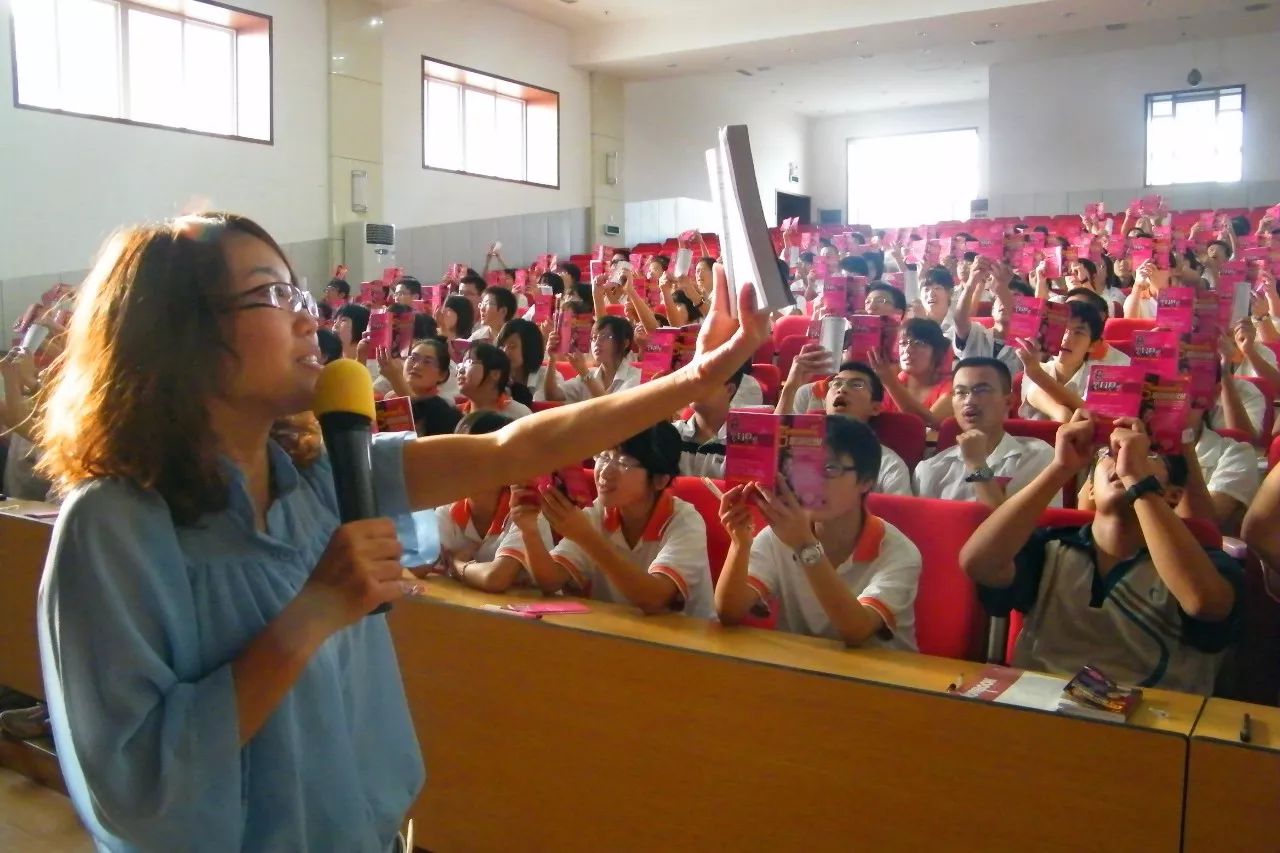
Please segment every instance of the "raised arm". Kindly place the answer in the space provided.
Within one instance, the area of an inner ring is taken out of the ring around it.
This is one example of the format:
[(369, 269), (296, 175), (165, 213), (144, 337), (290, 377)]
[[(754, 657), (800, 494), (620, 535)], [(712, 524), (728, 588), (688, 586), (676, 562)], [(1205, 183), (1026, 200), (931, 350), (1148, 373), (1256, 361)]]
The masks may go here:
[(1245, 515), (1241, 530), (1241, 536), (1252, 550), (1258, 555), (1269, 572), (1280, 572), (1280, 465), (1269, 472)]

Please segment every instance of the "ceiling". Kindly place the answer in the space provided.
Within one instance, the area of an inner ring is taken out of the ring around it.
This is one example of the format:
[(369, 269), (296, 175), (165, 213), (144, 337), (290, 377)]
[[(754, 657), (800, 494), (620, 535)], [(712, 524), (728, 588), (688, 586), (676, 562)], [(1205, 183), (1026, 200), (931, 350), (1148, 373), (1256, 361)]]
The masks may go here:
[(633, 80), (715, 75), (740, 85), (745, 95), (778, 100), (779, 105), (809, 116), (987, 98), (988, 69), (994, 64), (1183, 43), (1188, 51), (1188, 69), (1214, 46), (1197, 43), (1225, 37), (1280, 30), (1280, 1), (1234, 0), (908, 0), (786, 0), (576, 0), (494, 0), (500, 4), (564, 27), (572, 33), (573, 65)]

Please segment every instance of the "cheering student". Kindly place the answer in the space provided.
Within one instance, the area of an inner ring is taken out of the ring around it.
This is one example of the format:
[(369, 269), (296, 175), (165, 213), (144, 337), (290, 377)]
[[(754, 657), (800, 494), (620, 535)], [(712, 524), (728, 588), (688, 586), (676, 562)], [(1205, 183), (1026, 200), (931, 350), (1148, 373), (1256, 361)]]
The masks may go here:
[(647, 615), (671, 611), (706, 619), (713, 615), (713, 593), (706, 544), (706, 528), (701, 516), (690, 504), (675, 497), (668, 488), (679, 471), (681, 441), (673, 426), (663, 421), (595, 456), (595, 479), (599, 496), (594, 505), (582, 510), (557, 488), (545, 488), (540, 491), (542, 512), (562, 541), (548, 553), (532, 546), (526, 550), (526, 566), (539, 587), (546, 593), (562, 591), (596, 600), (635, 605)]
[[(1005, 431), (1004, 425), (1010, 406), (1012, 378), (1007, 366), (997, 359), (974, 357), (957, 362), (953, 372), (952, 395), (954, 417), (961, 431), (954, 446), (918, 464), (914, 473), (914, 492), (921, 497), (976, 501), (995, 507), (1026, 486), (1053, 460), (1053, 449), (1040, 439), (1013, 436)], [(1051, 506), (1061, 506), (1060, 494), (1051, 502)]]
[[(1005, 364), (1011, 374), (1021, 373), (1023, 368), (1014, 346), (1006, 340), (1008, 318), (1013, 313), (1015, 301), (1018, 296), (1034, 297), (1034, 290), (1026, 283), (1013, 277), (1012, 269), (1006, 264), (991, 265), (983, 259), (977, 259), (970, 268), (968, 283), (963, 297), (955, 310), (953, 336), (953, 352), (957, 358), (993, 357)], [(992, 328), (971, 321), (985, 289), (981, 284), (988, 277), (995, 297), (991, 305)]]
[(389, 380), (394, 396), (410, 397), (416, 431), (419, 436), (437, 435), (453, 433), (462, 415), (450, 400), (441, 395), (441, 391), (451, 373), (451, 364), (448, 345), (440, 338), (426, 338), (414, 341), (408, 354), (404, 359), (397, 358), (390, 350), (382, 349), (377, 352), (381, 376)]
[(469, 339), (473, 341), (493, 341), (507, 322), (516, 316), (518, 305), (515, 295), (509, 289), (499, 286), (486, 287), (478, 303), (478, 312), (480, 321), (473, 330)]
[(471, 347), (459, 365), (459, 392), (466, 398), (461, 407), (467, 412), (494, 411), (515, 420), (531, 414), (529, 407), (514, 400), (508, 392), (510, 377), (510, 362), (504, 351), (490, 343), (477, 343)]
[(1081, 300), (1068, 300), (1070, 315), (1061, 342), (1061, 352), (1046, 363), (1041, 364), (1039, 346), (1033, 341), (1021, 341), (1017, 352), (1023, 364), (1022, 403), (1019, 413), (1023, 419), (1045, 419), (1063, 422), (1070, 420), (1072, 413), (1084, 406), (1084, 394), (1087, 388), (1090, 368), (1095, 364), (1127, 365), (1131, 362), (1129, 356), (1111, 347), (1101, 359), (1092, 357), (1093, 348), (1101, 341), (1104, 324), (1104, 318), (1091, 303)]
[[(1096, 666), (1119, 682), (1209, 695), (1224, 651), (1235, 637), (1242, 591), (1241, 567), (1221, 551), (1202, 548), (1172, 507), (1179, 501), (1187, 470), (1181, 458), (1152, 455), (1150, 440), (1137, 419), (1119, 418), (1107, 446), (1095, 454), (1093, 442), (1095, 422), (1081, 410), (1057, 431), (1054, 461), (1029, 486), (1010, 497), (981, 524), (960, 552), (961, 567), (979, 586), (980, 597), (992, 616), (1006, 616), (1013, 608), (1026, 615), (1012, 663), (1018, 668), (1070, 674), (1087, 665)], [(1081, 528), (1038, 528), (1038, 518), (1054, 496), (1092, 464), (1089, 476), (1096, 513), (1093, 522)]]
[(473, 273), (469, 273), (461, 278), (458, 287), (458, 293), (472, 304), (473, 309), (478, 311), (480, 299), (488, 284), (484, 279)]
[(887, 283), (872, 283), (867, 289), (864, 301), (864, 313), (874, 315), (892, 317), (900, 323), (905, 319), (908, 308), (903, 291)]
[(348, 303), (350, 296), (350, 284), (344, 279), (338, 278), (334, 278), (326, 285), (325, 292), (325, 300), (336, 309)]
[(868, 361), (881, 380), (888, 395), (883, 410), (907, 412), (920, 418), (928, 429), (936, 429), (951, 410), (950, 389), (951, 377), (943, 367), (952, 344), (936, 321), (920, 318), (910, 318), (903, 323), (899, 337), (899, 361), (896, 365), (882, 358), (874, 351), (868, 352)]
[(726, 383), (693, 402), (690, 417), (674, 422), (682, 443), (678, 472), (682, 475), (723, 478), (726, 454), (726, 422), (747, 367), (745, 363)]
[(1269, 471), (1246, 513), (1241, 526), (1241, 536), (1253, 552), (1258, 555), (1267, 571), (1271, 573), (1280, 572), (1280, 472), (1280, 466), (1276, 466)]
[(634, 328), (625, 318), (608, 315), (596, 319), (591, 336), (590, 353), (597, 366), (588, 369), (585, 354), (572, 352), (565, 356), (576, 372), (576, 377), (562, 383), (559, 372), (555, 367), (558, 360), (559, 330), (552, 331), (548, 340), (548, 364), (543, 377), (543, 390), (546, 400), (553, 401), (576, 402), (613, 393), (640, 385), (640, 369), (629, 358), (634, 338)]
[(938, 323), (944, 334), (950, 336), (955, 326), (954, 314), (952, 305), (955, 281), (951, 273), (945, 267), (937, 266), (928, 270), (920, 284), (920, 294), (919, 299), (924, 309), (923, 317)]
[(420, 300), (422, 296), (422, 286), (419, 280), (411, 276), (400, 276), (393, 284), (391, 296), (395, 304), (411, 307), (414, 300)]
[(545, 350), (543, 334), (536, 324), (527, 320), (516, 318), (504, 324), (497, 338), (497, 344), (507, 356), (510, 363), (510, 392), (513, 399), (527, 406), (535, 400), (541, 399), (542, 389), (542, 365), (545, 355)]
[(476, 320), (475, 310), (470, 300), (457, 294), (446, 297), (435, 316), (439, 336), (449, 342), (470, 340), (473, 333)]
[[(817, 344), (807, 344), (794, 360), (775, 409), (776, 414), (821, 412), (830, 415), (844, 416), (868, 425), (882, 410), (885, 397), (885, 388), (878, 375), (869, 365), (852, 357), (856, 355), (847, 349), (844, 361), (834, 376), (809, 382), (812, 377), (825, 374), (829, 368), (831, 356)], [(910, 471), (901, 457), (891, 448), (881, 445), (879, 472), (874, 491), (884, 494), (913, 495)]]
[[(73, 804), (100, 847), (116, 850), (388, 850), (425, 777), (385, 618), (368, 614), (403, 594), (400, 544), (387, 517), (340, 524), (331, 469), (309, 409), (320, 370), (314, 306), (271, 236), (247, 218), (203, 213), (114, 235), (82, 287), (63, 358), (43, 397), (42, 469), (66, 498), (54, 529), (39, 598), (38, 619), (42, 666), (58, 755)], [(371, 457), (380, 513), (389, 517), (433, 507), (567, 465), (642, 430), (656, 411), (673, 411), (724, 382), (766, 337), (767, 313), (754, 311), (753, 288), (742, 288), (741, 330), (727, 314), (727, 284), (717, 272), (717, 298), (692, 366), (625, 393), (530, 417), (484, 436), (375, 435)]]
[[(781, 494), (764, 493), (756, 485), (734, 487), (723, 495), (719, 516), (732, 541), (715, 590), (716, 611), (722, 624), (738, 625), (750, 614), (765, 616), (777, 612), (779, 630), (840, 640), (851, 646), (867, 645), (916, 651), (913, 608), (922, 562), (918, 549), (897, 528), (866, 511), (864, 503), (877, 478), (881, 447), (870, 427), (846, 417), (827, 417), (826, 506), (821, 510), (805, 510), (785, 485)], [(755, 536), (747, 497), (752, 491), (769, 526)]]

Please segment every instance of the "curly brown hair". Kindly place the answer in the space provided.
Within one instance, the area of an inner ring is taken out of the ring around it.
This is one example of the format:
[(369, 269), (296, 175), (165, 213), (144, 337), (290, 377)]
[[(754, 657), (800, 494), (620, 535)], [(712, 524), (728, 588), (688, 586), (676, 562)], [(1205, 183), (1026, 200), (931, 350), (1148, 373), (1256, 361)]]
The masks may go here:
[[(50, 379), (41, 392), (37, 438), (44, 453), (38, 469), (62, 495), (90, 477), (119, 477), (157, 492), (166, 500), (176, 525), (191, 525), (204, 514), (224, 510), (229, 504), (229, 485), (220, 468), (217, 440), (206, 403), (223, 389), (224, 377), (206, 366), (220, 364), (226, 355), (234, 355), (226, 340), (223, 320), (232, 288), (223, 244), (233, 234), (244, 234), (262, 240), (288, 262), (276, 241), (260, 226), (244, 217), (226, 213), (201, 213), (165, 222), (122, 229), (109, 239), (82, 287), (69, 328), (65, 351), (50, 371)], [(318, 425), (308, 412), (277, 421), (272, 433), (298, 465), (308, 465), (321, 455)]]

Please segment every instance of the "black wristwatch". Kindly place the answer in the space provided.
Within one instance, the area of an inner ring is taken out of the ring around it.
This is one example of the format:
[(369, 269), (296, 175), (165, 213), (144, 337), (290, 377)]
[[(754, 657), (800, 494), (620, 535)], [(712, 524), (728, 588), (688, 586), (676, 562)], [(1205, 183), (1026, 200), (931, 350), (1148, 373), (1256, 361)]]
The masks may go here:
[(1134, 505), (1142, 497), (1148, 494), (1157, 493), (1163, 493), (1164, 488), (1155, 475), (1149, 475), (1126, 490), (1126, 497), (1130, 505)]
[(995, 477), (995, 472), (990, 466), (985, 464), (964, 477), (964, 483), (979, 483), (992, 481)]

